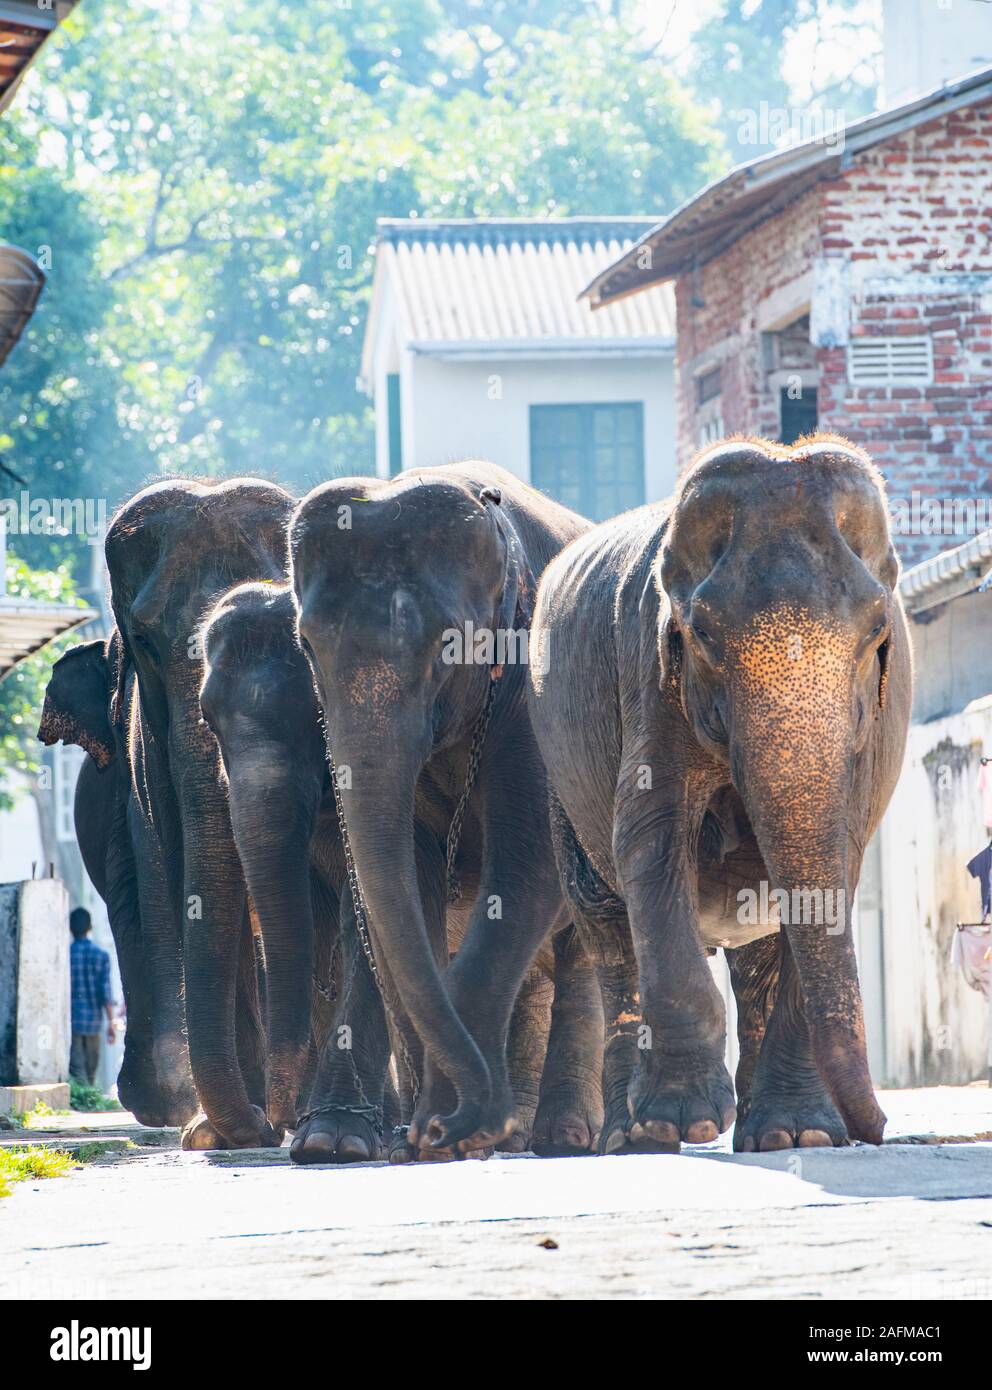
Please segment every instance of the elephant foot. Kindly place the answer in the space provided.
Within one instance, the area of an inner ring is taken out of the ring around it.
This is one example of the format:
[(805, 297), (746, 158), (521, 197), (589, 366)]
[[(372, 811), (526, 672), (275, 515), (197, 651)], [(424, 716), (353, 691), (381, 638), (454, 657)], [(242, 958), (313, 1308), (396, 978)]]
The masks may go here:
[(466, 1158), (486, 1158), (492, 1155), (495, 1146), (512, 1133), (517, 1123), (513, 1110), (492, 1109), (470, 1104), (458, 1107), (451, 1115), (427, 1112), (428, 1118), (419, 1120), (415, 1117), (408, 1130), (407, 1141), (414, 1151), (417, 1161), (442, 1161)]
[(466, 1151), (413, 1146), (409, 1138), (409, 1126), (398, 1126), (393, 1132), (387, 1147), (387, 1160), (392, 1165), (401, 1165), (415, 1163), (442, 1163), (463, 1160), (489, 1159), (494, 1151), (492, 1146)]
[(701, 1144), (714, 1141), (735, 1122), (736, 1112), (733, 1087), (722, 1060), (705, 1080), (692, 1082), (677, 1090), (672, 1089), (670, 1080), (663, 1091), (642, 1093), (636, 1101), (628, 1099), (628, 1116), (610, 1116), (610, 1123), (604, 1123), (599, 1140), (599, 1153), (632, 1152), (677, 1153), (682, 1143)]
[(598, 1096), (589, 1096), (581, 1086), (558, 1089), (541, 1098), (536, 1116), (532, 1141), (533, 1151), (540, 1156), (554, 1157), (584, 1155), (595, 1151), (602, 1124), (602, 1111)]
[(516, 1111), (515, 1099), (508, 1083), (498, 1088), (497, 1093), (484, 1104), (466, 1100), (459, 1104), (453, 1088), (443, 1076), (428, 1073), (416, 1110), (407, 1132), (407, 1141), (416, 1151), (418, 1161), (452, 1158), (488, 1157), (499, 1144), (515, 1131), (523, 1129)]
[(374, 1116), (346, 1106), (337, 1107), (327, 1106), (302, 1117), (298, 1125), (290, 1150), (291, 1161), (298, 1164), (343, 1164), (375, 1161), (382, 1157), (381, 1133)]
[(251, 1109), (257, 1121), (257, 1132), (252, 1136), (235, 1142), (220, 1133), (204, 1113), (197, 1114), (185, 1127), (181, 1137), (181, 1149), (186, 1150), (225, 1150), (243, 1148), (279, 1147), (284, 1136), (283, 1129), (273, 1129), (262, 1110), (254, 1104)]
[(518, 1122), (506, 1136), (495, 1147), (497, 1152), (510, 1153), (520, 1153), (527, 1152), (531, 1147), (532, 1138), (530, 1129)]
[(821, 1085), (800, 1091), (783, 1088), (756, 1091), (746, 1115), (739, 1119), (735, 1127), (733, 1144), (736, 1152), (772, 1152), (785, 1149), (844, 1146), (850, 1142), (844, 1122), (825, 1089)]

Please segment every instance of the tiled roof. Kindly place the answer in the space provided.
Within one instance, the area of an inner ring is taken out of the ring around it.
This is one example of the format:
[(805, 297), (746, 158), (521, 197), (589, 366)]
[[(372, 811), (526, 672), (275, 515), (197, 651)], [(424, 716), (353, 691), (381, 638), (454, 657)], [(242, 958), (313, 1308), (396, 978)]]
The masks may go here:
[(40, 3), (40, 0), (0, 0), (0, 112), (4, 111), (13, 99), (21, 77), (49, 35), (72, 8), (76, 0), (58, 0), (54, 5)]
[(640, 238), (637, 244), (600, 269), (588, 280), (583, 296), (601, 312), (613, 312), (624, 296), (654, 293), (659, 285), (720, 254), (749, 230), (776, 214), (817, 182), (835, 177), (858, 153), (953, 110), (992, 101), (992, 69), (987, 68), (957, 79), (905, 104), (866, 117), (819, 140), (807, 141), (740, 165), (712, 183)]
[(577, 296), (591, 277), (618, 257), (655, 223), (650, 219), (581, 217), (561, 219), (381, 220), (377, 225), (376, 272), (363, 358), (363, 375), (368, 379), (379, 297), (387, 275), (397, 298), (400, 330), (406, 346), (420, 352), (458, 349), (488, 355), (496, 351), (580, 352), (584, 350), (669, 350), (675, 337), (674, 299), (670, 288), (660, 288), (608, 311), (596, 314)]
[(0, 243), (0, 366), (4, 363), (31, 317), (45, 283), (45, 274), (30, 255), (16, 247)]
[(921, 612), (985, 585), (985, 581), (992, 578), (992, 530), (986, 530), (975, 535), (955, 547), (945, 550), (905, 572), (900, 581), (899, 588), (908, 611), (912, 614)]

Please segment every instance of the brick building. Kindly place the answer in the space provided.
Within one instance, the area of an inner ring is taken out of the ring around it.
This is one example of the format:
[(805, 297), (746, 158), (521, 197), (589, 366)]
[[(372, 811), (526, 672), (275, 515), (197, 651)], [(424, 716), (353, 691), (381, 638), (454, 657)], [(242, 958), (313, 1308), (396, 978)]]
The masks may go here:
[(839, 131), (739, 167), (707, 188), (644, 237), (589, 284), (585, 293), (596, 307), (674, 279), (677, 313), (676, 382), (679, 466), (684, 468), (701, 443), (743, 431), (789, 442), (814, 429), (836, 431), (867, 447), (886, 475), (904, 563), (925, 559), (959, 537), (992, 524), (992, 71), (985, 69)]

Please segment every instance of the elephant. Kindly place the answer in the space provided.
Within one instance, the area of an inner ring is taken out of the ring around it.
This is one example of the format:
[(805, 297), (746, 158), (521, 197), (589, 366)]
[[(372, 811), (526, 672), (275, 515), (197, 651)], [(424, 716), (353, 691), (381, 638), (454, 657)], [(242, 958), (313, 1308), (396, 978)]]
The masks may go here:
[[(529, 670), (532, 723), (552, 782), (552, 832), (566, 893), (600, 974), (607, 1031), (601, 1152), (662, 1151), (713, 1140), (734, 1122), (737, 1151), (881, 1142), (885, 1121), (870, 1079), (850, 912), (865, 846), (881, 818), (900, 771), (911, 706), (911, 654), (882, 479), (866, 454), (838, 437), (822, 435), (787, 447), (756, 439), (736, 439), (710, 447), (688, 468), (671, 500), (632, 511), (585, 533), (551, 562), (541, 582), (534, 619), (548, 651), (545, 663)], [(725, 949), (738, 1005), (741, 1048), (736, 1097), (724, 1063), (726, 1015), (705, 954)]]
[(258, 981), (260, 969), (243, 874), (234, 841), (218, 744), (202, 718), (199, 699), (203, 670), (199, 633), (200, 621), (224, 592), (241, 581), (284, 578), (286, 567), (286, 530), (293, 499), (279, 486), (249, 477), (218, 482), (166, 480), (144, 488), (118, 510), (107, 529), (106, 550), (112, 605), (123, 651), (114, 708), (116, 720), (124, 718), (123, 699), (129, 672), (134, 670), (137, 693), (131, 713), (132, 784), (141, 819), (160, 847), (165, 885), (145, 884), (139, 895), (142, 931), (175, 966), (177, 983), (184, 995), (190, 1066), (201, 1110), (185, 1127), (181, 1143), (188, 1148), (274, 1146), (283, 1136), (265, 1117), (265, 1057)]
[[(413, 1109), (405, 1148), (392, 1154), (397, 1161), (478, 1153), (504, 1141), (520, 1126), (507, 1064), (507, 1028), (525, 974), (550, 931), (562, 967), (549, 1050), (560, 1076), (543, 1091), (534, 1131), (544, 1150), (586, 1151), (599, 1127), (602, 1021), (590, 963), (573, 943), (551, 848), (546, 777), (527, 714), (525, 691), (526, 638), (536, 578), (553, 555), (589, 524), (492, 464), (471, 462), (405, 471), (390, 480), (364, 477), (326, 482), (297, 504), (290, 525), (291, 578), (299, 639), (312, 671), (357, 884), (386, 1010), (400, 1045), (399, 1072), (410, 1076)], [(460, 941), (449, 963), (449, 934)], [(423, 1046), (422, 1076), (415, 1053)]]
[[(127, 747), (112, 724), (110, 710), (121, 648), (116, 631), (109, 639), (89, 641), (71, 648), (55, 663), (46, 692), (38, 736), (46, 746), (62, 741), (82, 747), (88, 755), (80, 768), (73, 805), (76, 835), (86, 872), (105, 903), (117, 953), (127, 1015), (125, 1050), (117, 1087), (120, 1100), (146, 1125), (185, 1125), (197, 1111), (186, 1045), (182, 1000), (178, 988), (159, 988), (155, 957), (143, 937), (139, 910), (138, 861), (162, 883), (162, 869), (156, 838), (146, 832), (132, 794)], [(126, 686), (125, 703), (129, 706), (133, 695), (133, 678)]]
[[(382, 1155), (383, 1125), (409, 1116), (409, 1087), (404, 1087), (407, 1113), (402, 1113), (387, 1072), (392, 1042), (382, 999), (359, 939), (311, 669), (297, 639), (295, 598), (288, 583), (244, 583), (223, 595), (201, 629), (206, 671), (199, 698), (204, 718), (216, 736), (223, 759), (235, 839), (265, 947), (268, 1054), (267, 1114), (271, 1124), (296, 1131), (290, 1157), (297, 1163), (369, 1161)], [(536, 1121), (537, 1145), (544, 1152), (587, 1150), (592, 1136), (583, 1126), (587, 1104), (576, 1114), (573, 1077), (593, 1086), (580, 1069), (591, 1053), (593, 1072), (600, 1062), (602, 1026), (591, 965), (568, 931), (559, 934), (516, 1000), (510, 1046), (510, 1072), (520, 1128), (503, 1142), (516, 1150), (529, 1146), (540, 1088), (545, 1101)], [(438, 856), (445, 828), (438, 818), (415, 815), (413, 836), (425, 881)], [(448, 913), (446, 949), (457, 948), (465, 932), (466, 912), (453, 906)], [(298, 1103), (313, 1043), (318, 1056), (301, 1116)], [(396, 1134), (386, 1150), (394, 1162), (412, 1157), (404, 1137)], [(420, 1044), (404, 1016), (399, 1025), (420, 1069)], [(459, 873), (475, 882), (479, 871), (463, 853), (456, 861)], [(337, 1011), (330, 1026), (321, 996), (336, 995)], [(548, 980), (556, 974), (553, 1005)], [(583, 1011), (583, 989), (593, 1005)]]

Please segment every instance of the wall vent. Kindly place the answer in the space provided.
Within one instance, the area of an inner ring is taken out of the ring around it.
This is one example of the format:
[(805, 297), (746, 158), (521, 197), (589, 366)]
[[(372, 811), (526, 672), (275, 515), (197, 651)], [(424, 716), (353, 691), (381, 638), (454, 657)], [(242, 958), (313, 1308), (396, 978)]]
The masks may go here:
[(902, 336), (893, 338), (875, 337), (862, 337), (852, 340), (848, 347), (848, 379), (851, 384), (862, 386), (916, 384), (930, 383), (933, 379), (933, 358), (932, 339), (928, 336)]

